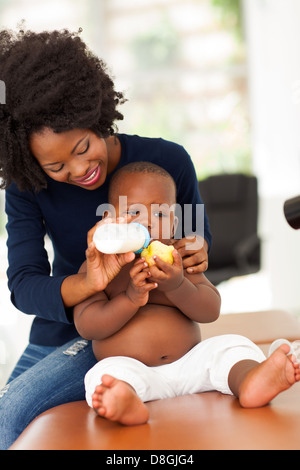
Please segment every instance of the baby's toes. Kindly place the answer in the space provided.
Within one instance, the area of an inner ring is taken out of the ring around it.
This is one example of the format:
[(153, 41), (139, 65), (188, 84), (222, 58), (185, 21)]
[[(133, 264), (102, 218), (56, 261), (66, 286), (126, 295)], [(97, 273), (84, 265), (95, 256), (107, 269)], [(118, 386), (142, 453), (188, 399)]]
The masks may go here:
[(107, 387), (105, 387), (101, 384), (99, 385), (97, 385), (95, 389), (95, 392), (93, 392), (99, 395), (103, 394), (106, 388)]

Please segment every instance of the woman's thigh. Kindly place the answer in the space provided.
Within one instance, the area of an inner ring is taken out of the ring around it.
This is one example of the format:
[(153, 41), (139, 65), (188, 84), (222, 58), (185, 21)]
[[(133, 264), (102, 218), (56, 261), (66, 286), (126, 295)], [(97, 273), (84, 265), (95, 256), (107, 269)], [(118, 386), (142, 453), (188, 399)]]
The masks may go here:
[(93, 354), (91, 343), (78, 338), (55, 350), (13, 380), (5, 387), (0, 399), (0, 449), (7, 449), (31, 421), (37, 416), (48, 409), (61, 404), (85, 398), (84, 377), (87, 371), (96, 364), (96, 360)]
[(43, 359), (49, 354), (55, 351), (56, 347), (36, 345), (34, 344), (29, 344), (21, 356), (13, 370), (8, 380), (8, 384), (9, 383), (38, 362)]

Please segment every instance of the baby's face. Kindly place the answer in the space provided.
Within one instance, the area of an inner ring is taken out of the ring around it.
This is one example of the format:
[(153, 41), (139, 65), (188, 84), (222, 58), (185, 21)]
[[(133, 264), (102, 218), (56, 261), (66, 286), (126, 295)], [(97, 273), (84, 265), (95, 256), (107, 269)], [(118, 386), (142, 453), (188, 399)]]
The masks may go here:
[(118, 185), (118, 194), (115, 194), (110, 202), (114, 207), (116, 212), (116, 216), (119, 217), (129, 214), (134, 217), (133, 221), (144, 225), (149, 231), (151, 238), (163, 241), (172, 238), (176, 229), (177, 219), (174, 214), (176, 201), (175, 187), (170, 179), (162, 175), (151, 173), (129, 173), (124, 175), (123, 179)]

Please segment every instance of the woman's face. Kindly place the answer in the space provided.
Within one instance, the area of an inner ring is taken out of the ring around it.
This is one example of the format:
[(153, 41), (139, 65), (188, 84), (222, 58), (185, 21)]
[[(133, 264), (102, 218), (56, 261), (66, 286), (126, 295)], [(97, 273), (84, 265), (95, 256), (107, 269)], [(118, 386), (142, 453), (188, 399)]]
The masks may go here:
[(108, 149), (106, 141), (98, 136), (89, 129), (75, 129), (60, 133), (55, 133), (51, 128), (45, 128), (41, 132), (32, 134), (30, 141), (30, 148), (32, 153), (45, 173), (54, 180), (82, 187), (89, 190), (93, 190), (101, 186), (104, 182), (106, 178), (108, 169)]

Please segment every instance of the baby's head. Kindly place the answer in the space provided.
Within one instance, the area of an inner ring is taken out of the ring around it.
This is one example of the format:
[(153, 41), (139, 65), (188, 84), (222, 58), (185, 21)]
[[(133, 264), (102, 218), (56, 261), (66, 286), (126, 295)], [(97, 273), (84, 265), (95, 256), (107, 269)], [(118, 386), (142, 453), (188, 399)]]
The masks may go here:
[(176, 186), (174, 181), (170, 174), (158, 165), (148, 162), (133, 162), (119, 169), (113, 176), (110, 183), (109, 192), (109, 204), (114, 207), (116, 217), (120, 217), (128, 214), (134, 216), (134, 222), (138, 222), (147, 227), (152, 238), (163, 240), (173, 238), (177, 225), (177, 217), (175, 216), (176, 198)]

